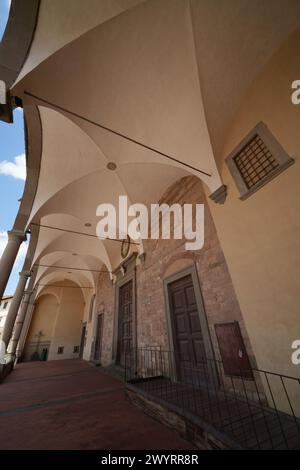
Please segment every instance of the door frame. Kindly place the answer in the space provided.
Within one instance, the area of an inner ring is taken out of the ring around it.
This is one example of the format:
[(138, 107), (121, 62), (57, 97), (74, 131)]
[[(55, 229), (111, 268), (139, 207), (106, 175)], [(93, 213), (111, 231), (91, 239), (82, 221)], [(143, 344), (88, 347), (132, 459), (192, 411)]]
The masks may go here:
[(83, 359), (84, 350), (86, 345), (85, 342), (86, 344), (87, 326), (87, 322), (82, 322), (82, 327), (80, 339), (80, 343), (79, 358), (82, 359)]
[(166, 309), (166, 314), (168, 335), (169, 349), (171, 351), (172, 361), (175, 366), (171, 369), (174, 371), (173, 379), (177, 380), (178, 376), (178, 362), (176, 348), (176, 341), (173, 332), (173, 324), (169, 293), (169, 286), (174, 282), (189, 275), (190, 275), (192, 280), (200, 323), (203, 334), (203, 338), (207, 359), (213, 361), (209, 364), (213, 365), (209, 369), (212, 383), (217, 383), (218, 379), (217, 378), (218, 376), (214, 361), (215, 357), (210, 334), (207, 317), (202, 296), (197, 269), (195, 263), (194, 264), (169, 276), (163, 280), (164, 288), (164, 293)]
[(136, 349), (137, 345), (137, 332), (136, 309), (136, 271), (134, 267), (130, 272), (126, 273), (123, 279), (118, 279), (115, 285), (115, 310), (113, 331), (114, 331), (113, 343), (113, 347), (112, 362), (118, 366), (118, 350), (119, 328), (119, 319), (120, 297), (120, 289), (126, 284), (132, 280), (132, 324), (133, 328), (132, 335), (132, 339), (133, 349)]

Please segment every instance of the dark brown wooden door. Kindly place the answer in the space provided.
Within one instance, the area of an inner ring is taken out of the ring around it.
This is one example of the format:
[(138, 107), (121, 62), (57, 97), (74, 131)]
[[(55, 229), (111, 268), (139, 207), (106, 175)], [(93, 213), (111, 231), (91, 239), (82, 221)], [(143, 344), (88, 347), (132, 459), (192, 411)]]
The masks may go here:
[(81, 336), (80, 347), (79, 357), (82, 358), (86, 339), (86, 324), (83, 324), (82, 332)]
[(121, 366), (125, 366), (125, 354), (131, 352), (133, 345), (133, 288), (132, 279), (130, 281), (121, 287), (119, 291), (119, 315), (118, 356), (118, 362)]
[(94, 360), (99, 361), (101, 361), (102, 340), (103, 328), (103, 321), (104, 315), (102, 314), (98, 314), (97, 318), (96, 333), (95, 339), (95, 343)]
[(215, 325), (215, 329), (225, 374), (231, 376), (243, 377), (251, 379), (253, 376), (249, 359), (238, 322), (234, 322), (224, 323)]
[(208, 378), (208, 369), (203, 334), (200, 321), (191, 274), (169, 284), (169, 294), (170, 310), (172, 322), (174, 346), (177, 365), (177, 370), (181, 380), (192, 382), (196, 384), (200, 383)]

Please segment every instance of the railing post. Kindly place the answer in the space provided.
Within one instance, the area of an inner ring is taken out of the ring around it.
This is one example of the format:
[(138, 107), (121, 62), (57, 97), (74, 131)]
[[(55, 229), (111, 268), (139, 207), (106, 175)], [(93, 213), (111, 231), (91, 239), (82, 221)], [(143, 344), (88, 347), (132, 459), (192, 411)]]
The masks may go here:
[(239, 370), (240, 375), (240, 379), (242, 382), (244, 392), (248, 409), (249, 411), (250, 418), (252, 425), (256, 441), (259, 448), (259, 449), (261, 448), (260, 443), (257, 432), (255, 424), (253, 417), (252, 409), (251, 408), (248, 397), (247, 390), (245, 386), (244, 377), (242, 376), (242, 372), (243, 371)]
[(284, 440), (287, 447), (288, 450), (289, 448), (289, 447), (282, 425), (279, 413), (277, 409), (272, 390), (269, 383), (269, 382), (266, 371), (264, 373), (269, 390), (270, 394), (274, 407), (278, 420), (279, 424)]
[(268, 423), (265, 412), (265, 409), (261, 400), (259, 390), (256, 381), (255, 377), (254, 370), (252, 372), (253, 374), (254, 382), (259, 403), (262, 410), (263, 415), (265, 424), (270, 440), (272, 447), (273, 449), (274, 447), (274, 445), (271, 432), (270, 431)]
[(284, 380), (282, 376), (280, 376), (283, 387), (289, 404), (289, 406), (292, 412), (293, 417), (300, 435), (300, 428), (299, 419), (297, 419), (297, 418), (294, 411), (290, 398), (285, 385)]

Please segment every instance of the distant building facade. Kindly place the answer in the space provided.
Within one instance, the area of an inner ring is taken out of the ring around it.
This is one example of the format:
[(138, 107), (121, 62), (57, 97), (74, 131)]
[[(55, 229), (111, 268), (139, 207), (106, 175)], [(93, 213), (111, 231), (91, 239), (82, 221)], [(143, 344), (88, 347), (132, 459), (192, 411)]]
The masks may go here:
[(13, 296), (7, 295), (3, 297), (0, 303), (0, 338), (1, 340), (2, 333), (5, 323), (6, 318), (8, 313), (11, 302), (12, 302)]

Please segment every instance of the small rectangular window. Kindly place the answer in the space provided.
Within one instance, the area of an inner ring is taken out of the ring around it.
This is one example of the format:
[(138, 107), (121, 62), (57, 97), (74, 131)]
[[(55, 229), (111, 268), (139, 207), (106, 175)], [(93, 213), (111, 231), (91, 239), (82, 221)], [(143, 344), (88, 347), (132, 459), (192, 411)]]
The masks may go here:
[(64, 347), (63, 346), (59, 346), (57, 352), (57, 354), (63, 354), (64, 350)]
[(240, 198), (244, 200), (292, 164), (294, 161), (284, 150), (272, 134), (264, 123), (260, 122), (242, 141), (226, 159), (228, 167), (240, 193)]
[(73, 353), (79, 353), (79, 346), (74, 346)]

